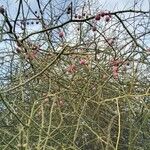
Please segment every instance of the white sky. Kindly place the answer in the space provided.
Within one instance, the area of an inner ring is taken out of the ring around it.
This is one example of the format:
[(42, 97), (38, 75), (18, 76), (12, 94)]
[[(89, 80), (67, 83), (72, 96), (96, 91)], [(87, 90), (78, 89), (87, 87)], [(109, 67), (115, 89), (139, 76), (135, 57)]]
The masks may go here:
[[(84, 3), (82, 2), (88, 2), (88, 1), (93, 4), (92, 7), (95, 14), (96, 9), (97, 10), (106, 10), (115, 11), (120, 10), (129, 9), (133, 8), (134, 3), (137, 3), (136, 8), (137, 9), (139, 10), (141, 6), (143, 10), (149, 10), (149, 6), (150, 0), (52, 0), (52, 2), (55, 2), (57, 7), (63, 7), (63, 2), (66, 1), (69, 3), (72, 1), (74, 2), (74, 6), (80, 7), (82, 5), (79, 5)], [(3, 5), (5, 9), (6, 8), (7, 8), (9, 17), (11, 18), (15, 18), (16, 17), (17, 9), (18, 4), (19, 0), (0, 0), (0, 5)], [(25, 0), (28, 1), (29, 5), (33, 11), (38, 11), (38, 8), (36, 0)], [(41, 25), (37, 24), (39, 25), (33, 24), (35, 25), (29, 25), (27, 26), (28, 32), (31, 32), (36, 30), (40, 30), (41, 26)], [(42, 4), (46, 3), (50, 0), (41, 0)], [(30, 12), (28, 17), (35, 17)], [(20, 32), (21, 30), (20, 28), (16, 28), (18, 29), (16, 30)], [(2, 19), (2, 15), (0, 15), (0, 20)], [(26, 11), (29, 9), (23, 9)]]
[[(145, 10), (149, 10), (149, 8), (150, 0), (72, 0), (72, 1), (76, 2), (75, 6), (81, 6), (78, 4), (89, 1), (94, 4), (95, 7), (92, 9), (98, 9), (102, 10), (104, 9), (112, 11), (122, 10), (129, 9), (133, 8), (134, 3), (137, 2), (136, 8), (137, 10), (141, 9)], [(15, 18), (16, 16), (17, 9), (18, 3), (14, 3), (20, 0), (0, 0), (0, 6), (2, 5), (8, 10), (9, 10), (8, 14), (10, 18)], [(37, 5), (36, 0), (25, 0), (28, 1), (30, 6), (33, 10), (33, 11), (38, 10), (38, 9)], [(31, 29), (27, 31), (31, 32), (33, 30), (39, 30), (39, 25), (30, 25), (29, 24), (28, 29)], [(64, 6), (60, 4), (64, 2), (62, 1), (67, 1), (68, 4), (71, 0), (58, 0), (57, 1), (58, 3), (58, 8), (59, 6), (63, 7)], [(1, 43), (0, 44), (0, 48), (4, 47), (2, 46), (6, 47), (3, 42)], [(49, 1), (47, 0), (41, 0), (42, 3)], [(0, 16), (0, 20), (3, 19), (1, 14)], [(56, 0), (52, 0), (52, 1), (56, 1)], [(100, 8), (97, 8), (98, 7)]]
[[(134, 5), (134, 4), (136, 1), (138, 5), (139, 4), (142, 2), (142, 8), (145, 9), (149, 9), (149, 6), (150, 0), (52, 0), (53, 1), (57, 1), (58, 5), (59, 4), (63, 3), (63, 1), (67, 1), (68, 4), (71, 1), (73, 1), (75, 3), (80, 3), (90, 1), (91, 3), (95, 3), (97, 7), (99, 5), (100, 5), (106, 9), (112, 10), (117, 9), (115, 10), (120, 9), (118, 10), (123, 9), (127, 8), (125, 9), (127, 9)], [(17, 12), (16, 11), (17, 6), (16, 2), (20, 0), (0, 0), (0, 5), (4, 5), (4, 7), (6, 7), (10, 10), (10, 14), (12, 15)], [(30, 5), (33, 9), (36, 9), (37, 8), (37, 4), (36, 0), (26, 0)], [(49, 0), (43, 0), (40, 2), (44, 3), (45, 1), (45, 3)]]
[[(57, 3), (56, 6), (57, 7), (63, 7), (63, 2), (66, 1), (69, 3), (72, 1), (74, 2), (74, 6), (80, 7), (82, 5), (79, 5), (84, 3), (82, 2), (88, 2), (88, 1), (93, 4), (92, 7), (95, 14), (96, 9), (97, 10), (108, 10), (113, 11), (129, 9), (133, 8), (134, 3), (137, 3), (136, 8), (137, 9), (139, 10), (141, 6), (143, 10), (149, 10), (149, 6), (150, 0), (53, 0), (51, 1)], [(3, 5), (5, 9), (6, 8), (7, 8), (9, 17), (14, 19), (16, 17), (17, 9), (18, 4), (19, 0), (0, 0), (0, 5)], [(29, 5), (33, 11), (38, 11), (38, 8), (36, 0), (25, 0), (28, 1)], [(42, 27), (40, 25), (36, 25), (37, 24), (33, 25), (28, 25), (27, 28), (29, 32), (33, 31), (34, 30), (38, 30)], [(46, 3), (50, 0), (41, 0), (42, 4)], [(31, 13), (30, 12), (28, 17), (30, 17), (34, 18), (34, 15)], [(21, 31), (21, 29), (19, 28), (16, 29), (19, 31)], [(0, 15), (0, 20), (2, 19), (2, 15)], [(26, 11), (29, 9), (23, 9)]]

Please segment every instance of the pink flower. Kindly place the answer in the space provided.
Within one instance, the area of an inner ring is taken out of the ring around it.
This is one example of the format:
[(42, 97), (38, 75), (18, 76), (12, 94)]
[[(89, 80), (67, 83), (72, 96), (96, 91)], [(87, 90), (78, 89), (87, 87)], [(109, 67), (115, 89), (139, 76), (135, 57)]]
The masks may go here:
[(113, 66), (112, 70), (113, 68), (113, 72), (118, 72), (118, 66)]
[(113, 46), (111, 45), (113, 45), (115, 41), (114, 42), (115, 38), (111, 38), (107, 40), (109, 45)]
[(105, 15), (105, 11), (101, 11), (100, 13), (101, 17), (104, 17)]
[(117, 67), (116, 65), (112, 67), (113, 78), (114, 77), (116, 79), (118, 79), (118, 65)]
[(77, 18), (78, 17), (76, 13), (74, 17)]
[(85, 59), (81, 59), (79, 62), (80, 65), (86, 65), (87, 63)]
[(110, 62), (110, 65), (113, 66), (120, 66), (118, 65), (124, 62), (121, 60), (116, 60), (112, 59)]
[(108, 22), (110, 21), (110, 17), (108, 16), (106, 16), (105, 21)]
[(110, 64), (112, 68), (112, 73), (114, 78), (117, 79), (118, 79), (118, 78), (119, 72), (118, 74), (119, 68), (119, 64), (123, 63), (123, 60), (116, 59), (118, 60), (112, 59), (110, 62)]
[(81, 19), (83, 17), (80, 15), (78, 15), (78, 19)]
[(77, 69), (76, 65), (72, 64), (73, 65), (69, 65), (68, 69), (67, 67), (67, 72), (71, 73), (75, 73), (77, 70)]
[(32, 60), (36, 58), (36, 53), (32, 51), (32, 52), (26, 54), (25, 57), (27, 59), (28, 59)]
[(101, 17), (100, 14), (98, 14), (95, 16), (95, 20), (99, 21)]
[(118, 72), (113, 72), (113, 75), (114, 79), (118, 79)]
[(93, 26), (92, 29), (93, 33), (94, 32), (97, 30), (96, 26)]
[(126, 66), (123, 66), (123, 71), (126, 72), (127, 70)]
[(62, 38), (64, 37), (64, 32), (60, 31), (62, 32), (59, 32), (59, 37)]
[(18, 47), (16, 47), (17, 54), (18, 53), (22, 52), (20, 51), (22, 50)]
[(100, 16), (103, 17), (110, 14), (110, 12), (105, 10), (106, 11), (102, 10), (100, 13)]

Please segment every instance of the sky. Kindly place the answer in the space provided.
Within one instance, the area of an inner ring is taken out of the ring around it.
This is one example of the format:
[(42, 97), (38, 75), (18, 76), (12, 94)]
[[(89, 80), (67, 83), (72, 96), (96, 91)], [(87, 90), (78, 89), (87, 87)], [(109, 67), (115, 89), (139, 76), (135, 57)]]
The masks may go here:
[[(72, 1), (74, 6), (74, 7), (79, 8), (82, 4), (83, 6), (83, 2), (86, 3), (89, 1), (93, 6), (92, 5), (93, 10), (93, 14), (95, 14), (95, 10), (97, 10), (97, 11), (102, 9), (106, 10), (115, 11), (134, 8), (133, 7), (133, 6), (136, 2), (136, 9), (140, 9), (141, 6), (143, 10), (149, 10), (149, 6), (150, 0), (53, 0), (52, 1), (53, 4), (57, 9), (58, 10), (53, 13), (59, 13), (59, 11), (63, 10), (65, 6), (66, 9), (65, 3), (67, 3), (66, 5)], [(0, 5), (2, 5), (7, 9), (9, 17), (13, 19), (15, 19), (17, 11), (18, 4), (19, 0), (0, 0)], [(39, 11), (38, 6), (36, 0), (22, 0), (28, 2), (28, 4), (33, 11), (37, 11), (37, 14), (39, 14)], [(37, 31), (41, 29), (41, 25), (39, 24), (31, 24), (31, 21), (30, 21), (28, 26), (27, 27), (27, 31), (30, 32)], [(24, 13), (27, 14), (28, 12), (28, 19), (29, 18), (35, 18), (35, 16), (29, 11), (27, 5), (24, 2)], [(41, 0), (41, 4), (44, 6), (50, 0)], [(22, 32), (22, 31), (19, 26), (16, 29), (17, 33)], [(0, 20), (4, 19), (3, 18), (1, 14), (0, 16)], [(4, 44), (0, 43), (0, 47), (3, 46), (3, 45)], [(18, 24), (20, 25), (20, 21)]]
[[(65, 4), (65, 3), (69, 3), (72, 1), (74, 6), (78, 8), (84, 3), (82, 2), (86, 2), (91, 1), (89, 2), (93, 4), (93, 11), (95, 14), (95, 10), (103, 9), (112, 11), (116, 11), (120, 10), (129, 9), (133, 8), (133, 6), (136, 2), (136, 9), (138, 9), (138, 11), (141, 7), (144, 10), (149, 10), (149, 6), (150, 0), (52, 0), (54, 7), (58, 8), (56, 9), (58, 10), (54, 12), (57, 13), (66, 7)], [(5, 9), (7, 9), (9, 17), (13, 19), (16, 17), (17, 9), (19, 0), (0, 0), (0, 5), (3, 5)], [(39, 13), (38, 6), (36, 0), (22, 0), (24, 1), (28, 1), (28, 5), (30, 6), (33, 11), (37, 11), (37, 13)], [(37, 25), (37, 24), (32, 25), (30, 21), (30, 24), (27, 26), (28, 32), (31, 32), (42, 29), (40, 24)], [(6, 42), (0, 42), (0, 48), (2, 52), (2, 48), (7, 47)], [(31, 18), (35, 18), (35, 16), (31, 13), (29, 11), (28, 17)], [(49, 0), (41, 0), (43, 7), (45, 3), (46, 4)], [(28, 6), (27, 8), (25, 4), (24, 10), (25, 14), (28, 12)], [(19, 29), (21, 28), (19, 27), (16, 29), (18, 33), (22, 30)], [(3, 18), (1, 14), (0, 16), (0, 20), (4, 19)], [(0, 55), (0, 57), (0, 64), (2, 60)]]
[[(72, 1), (75, 8), (76, 7), (77, 9), (83, 5), (83, 2), (86, 3), (89, 1), (93, 6), (92, 5), (93, 10), (93, 14), (95, 14), (96, 9), (98, 11), (102, 9), (106, 10), (115, 11), (127, 9), (133, 9), (133, 6), (136, 2), (136, 9), (140, 10), (140, 6), (143, 10), (149, 10), (149, 6), (150, 0), (55, 0), (51, 0), (54, 6), (52, 6), (58, 9), (53, 13), (61, 13), (58, 11), (64, 10), (62, 9), (66, 8), (65, 4), (67, 5)], [(0, 0), (0, 5), (2, 5), (7, 9), (9, 17), (13, 19), (15, 19), (17, 11), (18, 4), (19, 0)], [(34, 24), (31, 24), (32, 20), (31, 22), (30, 20), (29, 25), (27, 25), (27, 31), (30, 32), (37, 31), (41, 29), (41, 25), (34, 22)], [(39, 11), (38, 6), (36, 0), (22, 0), (28, 2), (28, 4), (33, 11), (37, 11), (37, 14), (39, 14)], [(26, 4), (24, 2), (24, 13), (27, 14), (28, 14), (28, 18), (35, 18), (35, 17), (28, 8)], [(41, 4), (44, 6), (50, 0), (41, 0)], [(16, 27), (16, 30), (18, 33), (23, 31), (18, 27), (20, 26)], [(1, 14), (0, 16), (0, 20), (4, 19), (3, 18)], [(3, 43), (0, 43), (0, 48), (2, 44)], [(20, 22), (17, 23), (20, 25)], [(47, 12), (49, 11), (48, 9)]]
[[(80, 7), (83, 3), (84, 2), (86, 2), (91, 1), (89, 2), (93, 4), (93, 9), (104, 9), (112, 11), (122, 10), (127, 9), (133, 8), (134, 3), (137, 3), (136, 7), (140, 6), (141, 5), (143, 10), (149, 10), (149, 6), (150, 0), (52, 0), (54, 7), (56, 7), (59, 11), (65, 7), (64, 3), (69, 3), (72, 1), (74, 6), (76, 7)], [(0, 0), (0, 5), (3, 5), (5, 9), (6, 8), (7, 8), (9, 17), (14, 19), (16, 16), (18, 4), (19, 0)], [(26, 0), (33, 11), (35, 11), (39, 12), (38, 6), (36, 0)], [(32, 13), (28, 12), (28, 9), (25, 4), (24, 6), (24, 10), (25, 14), (28, 13), (28, 16), (28, 17), (33, 18), (35, 17)], [(29, 30), (33, 30), (35, 29), (39, 30), (39, 25), (36, 25), (36, 27), (32, 25), (30, 27), (30, 25), (28, 26)], [(46, 4), (49, 0), (43, 0), (41, 1), (42, 5)], [(0, 19), (1, 21), (2, 17), (0, 14)], [(54, 12), (57, 13), (57, 11)], [(142, 1), (142, 6), (141, 4)], [(99, 8), (97, 7), (100, 6)], [(98, 3), (100, 4), (97, 4)]]
[[(139, 0), (90, 0), (91, 4), (92, 3), (95, 3), (97, 8), (98, 5), (100, 5), (106, 9), (111, 10), (118, 10), (125, 9), (129, 8), (134, 5), (135, 1), (137, 4), (137, 6), (141, 2), (143, 3), (142, 8), (143, 9), (149, 9), (149, 5), (148, 5), (150, 2), (150, 0), (141, 0), (143, 1)], [(16, 2), (20, 0), (0, 0), (0, 5), (4, 5), (4, 7), (9, 9), (10, 10), (9, 14), (12, 18), (15, 15), (17, 8), (18, 3)], [(70, 3), (68, 2), (74, 1), (72, 2), (76, 5), (82, 4), (81, 3), (89, 1), (89, 0), (51, 0), (56, 3), (56, 7), (57, 5), (59, 6), (63, 6), (62, 4), (65, 2)], [(26, 0), (30, 6), (33, 10), (37, 10), (38, 8), (36, 0)], [(44, 4), (48, 2), (50, 0), (42, 0), (41, 2)], [(100, 4), (97, 4), (98, 3)]]

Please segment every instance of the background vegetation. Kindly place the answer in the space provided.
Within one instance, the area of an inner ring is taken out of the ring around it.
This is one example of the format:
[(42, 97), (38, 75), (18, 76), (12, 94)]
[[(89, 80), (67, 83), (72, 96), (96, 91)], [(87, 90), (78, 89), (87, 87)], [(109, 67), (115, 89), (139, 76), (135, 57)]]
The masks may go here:
[(110, 11), (104, 8), (96, 2), (96, 3), (80, 1), (80, 3), (75, 2), (39, 1), (34, 1), (39, 8), (35, 11), (26, 0), (18, 0), (17, 5), (16, 15), (12, 17), (8, 7), (4, 6), (0, 6), (1, 23), (0, 76), (0, 149), (5, 150), (150, 150), (150, 115), (149, 111), (150, 103), (150, 50), (149, 46), (150, 24), (149, 10), (143, 9), (143, 0), (135, 1), (131, 8), (125, 6), (124, 10)]

